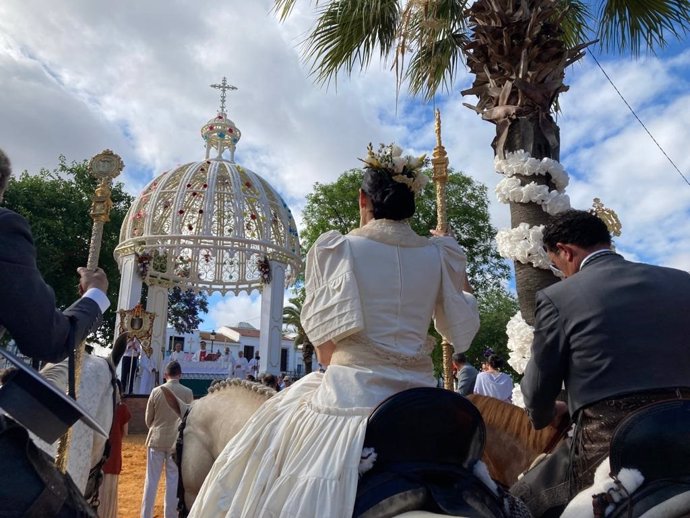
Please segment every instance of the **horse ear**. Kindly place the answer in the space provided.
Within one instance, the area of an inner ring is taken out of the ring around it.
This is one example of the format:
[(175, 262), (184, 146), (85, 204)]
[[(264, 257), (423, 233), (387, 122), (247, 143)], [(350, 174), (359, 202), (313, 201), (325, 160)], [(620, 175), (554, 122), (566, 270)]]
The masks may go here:
[(110, 354), (110, 359), (115, 367), (118, 365), (125, 352), (127, 342), (129, 335), (126, 331), (118, 336), (114, 342), (112, 350)]
[(191, 405), (184, 402), (177, 398), (173, 392), (165, 386), (162, 385), (159, 387), (163, 394), (167, 403), (177, 416), (181, 418), (187, 411)]

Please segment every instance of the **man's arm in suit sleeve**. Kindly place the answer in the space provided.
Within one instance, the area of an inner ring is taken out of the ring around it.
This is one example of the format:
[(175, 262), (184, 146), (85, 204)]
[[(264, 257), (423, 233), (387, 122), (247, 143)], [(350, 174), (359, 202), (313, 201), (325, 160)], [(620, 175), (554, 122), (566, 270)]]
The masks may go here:
[(526, 367), (521, 386), (527, 412), (535, 428), (540, 429), (546, 427), (553, 419), (555, 415), (555, 401), (561, 389), (568, 362), (568, 346), (558, 310), (547, 296), (540, 292), (537, 295), (534, 336), (532, 347), (531, 357)]
[(464, 368), (459, 371), (458, 376), (458, 393), (464, 396), (468, 395), (472, 393), (473, 383), (472, 374), (470, 370)]
[(24, 218), (11, 211), (3, 211), (0, 217), (0, 323), (7, 328), (23, 354), (42, 360), (56, 362), (65, 358), (72, 343), (77, 343), (84, 339), (101, 322), (102, 312), (98, 302), (89, 297), (82, 297), (62, 313), (56, 309), (54, 292), (44, 281), (36, 266), (36, 251), (28, 224)]

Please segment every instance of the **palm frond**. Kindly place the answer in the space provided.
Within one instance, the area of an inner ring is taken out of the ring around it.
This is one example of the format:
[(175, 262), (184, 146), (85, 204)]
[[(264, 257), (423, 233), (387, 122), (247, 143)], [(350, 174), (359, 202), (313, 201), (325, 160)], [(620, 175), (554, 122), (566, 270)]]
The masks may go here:
[(316, 25), (307, 40), (306, 56), (312, 63), (312, 74), (316, 76), (317, 82), (324, 83), (337, 78), (338, 72), (342, 69), (349, 75), (358, 65), (361, 70), (366, 68), (377, 51), (382, 58), (389, 54), (395, 42), (400, 12), (397, 0), (335, 0), (320, 9)]
[(599, 22), (597, 35), (600, 39), (602, 47), (609, 51), (618, 51), (622, 53), (628, 50), (634, 55), (638, 55), (643, 46), (648, 50), (666, 46), (666, 36), (671, 35), (676, 38), (680, 38), (687, 33), (690, 26), (690, 0), (638, 0), (634, 1), (616, 0), (600, 1), (598, 18)]
[(562, 38), (567, 48), (572, 48), (587, 40), (594, 32), (593, 27), (595, 26), (594, 19), (588, 4), (579, 0), (560, 0), (558, 9), (559, 15), (559, 23), (563, 32)]
[[(431, 99), (439, 87), (449, 91), (458, 65), (462, 58), (461, 46), (464, 40), (466, 0), (443, 0), (422, 2), (411, 0), (406, 6), (402, 14), (394, 65), (399, 88), (404, 78), (408, 80), (412, 94), (422, 93), (427, 99)], [(406, 70), (405, 59), (408, 54), (412, 56)]]

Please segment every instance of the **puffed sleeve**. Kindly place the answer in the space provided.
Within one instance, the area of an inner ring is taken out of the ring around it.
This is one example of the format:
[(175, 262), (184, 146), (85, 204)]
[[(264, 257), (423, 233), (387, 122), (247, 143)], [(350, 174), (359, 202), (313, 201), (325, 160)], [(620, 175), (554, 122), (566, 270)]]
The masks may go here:
[(359, 292), (354, 274), (351, 248), (346, 238), (336, 231), (329, 231), (320, 236), (307, 254), (305, 272), (305, 286), (306, 296), (301, 315), (301, 323), (308, 337), (314, 345), (318, 346), (330, 340), (336, 342), (365, 328)]
[(443, 338), (453, 345), (456, 352), (463, 352), (468, 349), (479, 328), (479, 316), (476, 298), (471, 294), (463, 291), (466, 264), (467, 260), (464, 251), (454, 239), (449, 237), (434, 237), (430, 241), (438, 247), (441, 259), (441, 288), (434, 312), (434, 320), (436, 328)]

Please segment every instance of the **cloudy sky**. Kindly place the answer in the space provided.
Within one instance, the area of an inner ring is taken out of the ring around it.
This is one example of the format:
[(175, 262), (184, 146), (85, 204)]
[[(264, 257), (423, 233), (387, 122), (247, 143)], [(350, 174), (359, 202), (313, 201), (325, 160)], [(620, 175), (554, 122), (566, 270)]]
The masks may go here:
[[(109, 147), (122, 156), (127, 166), (121, 178), (134, 196), (155, 176), (177, 165), (202, 159), (204, 148), (198, 130), (219, 108), (218, 92), (207, 86), (225, 77), (239, 89), (229, 94), (229, 116), (243, 132), (235, 160), (267, 179), (285, 197), (297, 219), (314, 182), (332, 182), (345, 170), (358, 165), (368, 142), (397, 142), (412, 153), (431, 152), (434, 146), (433, 109), (442, 109), (443, 136), (452, 166), (493, 188), (500, 178), (493, 170), (490, 144), (495, 128), (461, 105), (460, 91), (472, 82), (462, 69), (450, 94), (437, 96), (434, 104), (418, 102), (402, 92), (396, 106), (395, 78), (385, 63), (376, 63), (365, 73), (342, 79), (328, 89), (313, 83), (299, 49), (313, 16), (309, 1), (302, 0), (288, 22), (281, 24), (271, 10), (272, 0), (214, 2), (171, 0), (96, 2), (89, 0), (4, 0), (0, 5), (0, 145), (12, 159), (15, 172), (55, 167), (60, 154), (79, 162)], [(566, 73), (570, 91), (561, 96), (562, 113), (558, 116), (562, 142), (561, 160), (572, 178), (568, 191), (573, 207), (588, 208), (595, 196), (617, 211), (623, 223), (623, 234), (617, 241), (619, 251), (629, 258), (690, 270), (690, 185), (679, 175), (621, 101), (589, 55)], [(664, 52), (636, 60), (618, 56), (598, 56), (616, 85), (684, 175), (690, 180), (690, 155), (687, 151), (690, 128), (690, 47), (676, 43)], [(205, 327), (217, 327), (243, 320), (259, 326), (258, 297), (214, 297)], [(508, 208), (492, 200), (492, 219), (497, 228), (509, 227)]]

